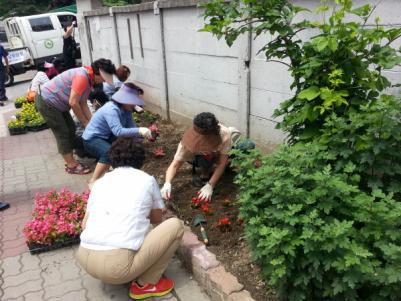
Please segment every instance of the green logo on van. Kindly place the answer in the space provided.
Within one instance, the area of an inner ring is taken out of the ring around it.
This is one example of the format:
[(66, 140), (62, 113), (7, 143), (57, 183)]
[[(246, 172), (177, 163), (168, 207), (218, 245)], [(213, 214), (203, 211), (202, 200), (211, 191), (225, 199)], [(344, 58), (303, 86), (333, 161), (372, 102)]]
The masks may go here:
[(44, 46), (48, 49), (49, 49), (53, 48), (54, 44), (52, 40), (48, 39), (44, 41)]

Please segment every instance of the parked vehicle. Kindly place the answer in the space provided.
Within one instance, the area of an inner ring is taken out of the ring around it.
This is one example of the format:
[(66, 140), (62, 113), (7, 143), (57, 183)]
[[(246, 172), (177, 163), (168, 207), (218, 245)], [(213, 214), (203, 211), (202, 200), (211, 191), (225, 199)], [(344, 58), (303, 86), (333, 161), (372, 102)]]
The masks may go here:
[[(10, 73), (6, 85), (11, 85), (13, 82), (13, 76), (24, 73), (29, 69), (33, 69), (47, 61), (51, 61), (54, 57), (58, 57), (62, 58), (63, 48), (63, 38), (64, 28), (70, 25), (75, 21), (76, 25), (76, 14), (69, 12), (54, 12), (44, 14), (18, 17), (11, 17), (3, 20), (6, 34), (8, 39), (9, 47), (7, 50), (9, 53)], [(78, 30), (75, 30), (74, 38), (79, 48), (79, 43)]]

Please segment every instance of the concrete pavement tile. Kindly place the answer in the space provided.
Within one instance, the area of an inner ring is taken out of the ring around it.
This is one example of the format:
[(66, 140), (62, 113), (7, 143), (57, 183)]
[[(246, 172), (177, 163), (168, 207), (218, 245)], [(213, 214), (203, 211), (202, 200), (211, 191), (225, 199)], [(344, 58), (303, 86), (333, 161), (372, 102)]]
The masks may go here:
[(6, 301), (24, 301), (24, 297), (22, 295), (21, 297), (9, 299), (7, 300), (3, 300)]
[(89, 300), (104, 301), (108, 301), (113, 299), (116, 300), (131, 300), (128, 296), (128, 285), (107, 285), (103, 283), (99, 280), (94, 278), (88, 274), (86, 274), (81, 277), (84, 287), (87, 291), (87, 296)]
[(71, 300), (78, 301), (86, 301), (90, 300), (85, 296), (86, 291), (82, 289), (82, 290), (77, 291), (73, 291), (69, 292), (64, 295), (60, 297), (54, 298), (50, 298), (45, 301), (73, 301)]
[(12, 276), (19, 274), (22, 266), (21, 267), (20, 260), (20, 256), (16, 256), (14, 257), (9, 257), (4, 259), (0, 261), (0, 266), (3, 270), (2, 278), (4, 279), (5, 277)]
[(14, 256), (19, 255), (28, 251), (28, 249), (25, 243), (24, 241), (24, 243), (16, 247), (12, 248), (5, 248), (4, 244), (3, 243), (3, 248), (0, 259), (4, 259), (9, 257), (13, 257)]
[(24, 301), (40, 301), (44, 300), (44, 290), (40, 290), (40, 291), (28, 293), (24, 296)]
[(18, 275), (4, 277), (3, 282), (4, 280), (2, 287), (5, 288), (12, 287), (16, 287), (28, 281), (40, 279), (40, 270), (29, 270), (31, 271), (26, 271), (18, 274)]
[(20, 261), (22, 266), (21, 269), (21, 271), (25, 271), (32, 270), (41, 269), (40, 265), (40, 261), (38, 255), (32, 255), (29, 253), (22, 253), (20, 257)]
[(167, 269), (164, 274), (175, 281), (175, 287), (174, 289), (176, 293), (180, 300), (189, 300), (204, 301), (208, 301), (209, 299), (205, 293), (201, 291), (200, 287), (196, 281), (190, 279), (190, 275), (184, 270), (181, 263), (178, 259), (174, 258), (170, 263)]
[[(170, 293), (166, 295), (161, 297), (154, 297), (150, 299), (153, 301), (178, 301), (178, 299), (171, 293)], [(192, 300), (190, 299), (181, 299), (181, 301), (186, 300)], [(191, 299), (194, 300), (198, 301), (198, 299)]]
[[(7, 249), (16, 248), (20, 247), (22, 245), (26, 245), (26, 243), (25, 238), (19, 238), (12, 240), (4, 240), (4, 235), (3, 237), (3, 242), (2, 240), (3, 246), (3, 250)], [(15, 232), (17, 231), (12, 231)]]
[(36, 280), (29, 280), (18, 286), (9, 287), (4, 289), (4, 293), (2, 297), (2, 300), (9, 300), (13, 298), (17, 298), (21, 297), (30, 292), (35, 292), (41, 290), (42, 290), (41, 283), (42, 285), (42, 279), (38, 279)]
[(49, 298), (53, 298), (55, 297), (59, 298), (70, 292), (75, 291), (79, 291), (83, 290), (82, 282), (80, 278), (75, 278), (77, 279), (63, 281), (60, 283), (56, 285), (50, 286), (44, 286), (45, 292), (45, 299), (48, 300)]
[(44, 286), (47, 287), (61, 283), (67, 280), (71, 280), (77, 278), (79, 275), (79, 268), (75, 264), (75, 260), (71, 257), (69, 261), (65, 261), (55, 262), (46, 266), (43, 270), (42, 277), (44, 280)]
[(56, 250), (48, 252), (43, 253), (38, 255), (41, 261), (40, 265), (42, 269), (44, 269), (51, 265), (65, 261), (71, 261), (71, 259), (75, 257), (73, 257), (74, 251), (75, 249), (72, 247), (67, 247), (65, 248)]

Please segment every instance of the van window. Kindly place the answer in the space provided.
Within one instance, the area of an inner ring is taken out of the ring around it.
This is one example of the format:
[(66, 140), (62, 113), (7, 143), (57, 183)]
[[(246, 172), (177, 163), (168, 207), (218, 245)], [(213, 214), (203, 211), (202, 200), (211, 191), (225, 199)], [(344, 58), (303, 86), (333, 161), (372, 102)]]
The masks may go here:
[(33, 31), (38, 32), (52, 30), (54, 29), (53, 25), (51, 21), (50, 17), (41, 17), (39, 18), (29, 19), (29, 22)]
[(5, 32), (4, 31), (0, 31), (0, 43), (5, 43), (9, 40), (7, 40), (7, 36)]
[(76, 17), (72, 15), (59, 15), (57, 16), (61, 24), (62, 28), (65, 28), (71, 25), (73, 21), (76, 21)]

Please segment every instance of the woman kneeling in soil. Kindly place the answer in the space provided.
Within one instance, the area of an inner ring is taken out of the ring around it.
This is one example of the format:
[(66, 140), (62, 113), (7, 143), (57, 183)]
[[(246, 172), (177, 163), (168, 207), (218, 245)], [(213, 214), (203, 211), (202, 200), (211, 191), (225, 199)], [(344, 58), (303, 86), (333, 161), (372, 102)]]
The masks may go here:
[(82, 135), (84, 147), (87, 152), (99, 160), (98, 161), (91, 179), (89, 181), (89, 188), (91, 188), (94, 182), (110, 169), (110, 160), (107, 153), (110, 148), (112, 142), (118, 137), (122, 137), (151, 138), (151, 132), (148, 128), (142, 127), (137, 127), (133, 119), (132, 114), (136, 106), (142, 107), (145, 103), (139, 96), (143, 94), (143, 90), (132, 83), (126, 83), (113, 95), (111, 100), (98, 110), (93, 116)]
[[(176, 218), (171, 218), (161, 223), (162, 217), (162, 212), (165, 207), (156, 180), (152, 176), (140, 170), (145, 158), (145, 152), (142, 146), (132, 138), (118, 138), (112, 145), (109, 151), (110, 162), (114, 169), (96, 182), (93, 186), (88, 202), (86, 214), (82, 226), (81, 243), (76, 256), (80, 264), (92, 276), (106, 283), (113, 284), (123, 284), (131, 281), (130, 296), (135, 299), (164, 295), (171, 291), (174, 285), (174, 280), (161, 277), (181, 241), (184, 232), (182, 222)], [(150, 224), (160, 224), (150, 231)]]
[[(228, 162), (229, 152), (234, 142), (239, 139), (240, 133), (233, 127), (228, 128), (221, 124), (212, 113), (204, 112), (195, 116), (193, 122), (193, 126), (185, 132), (183, 137), (179, 144), (173, 160), (166, 172), (166, 180), (161, 192), (164, 199), (170, 199), (171, 195), (171, 182), (179, 169), (186, 160), (193, 165), (193, 183), (196, 187), (204, 185), (198, 193), (200, 199), (210, 201), (213, 193), (214, 188), (224, 172)], [(201, 174), (200, 178), (196, 177), (195, 168), (201, 169)], [(205, 185), (202, 181), (206, 182)]]

